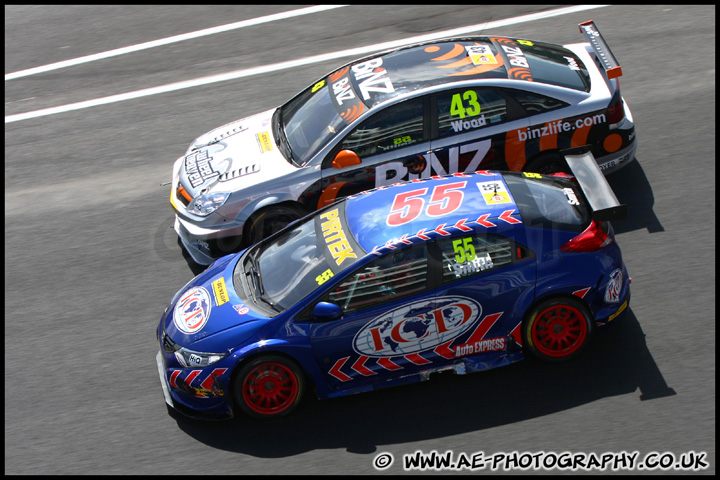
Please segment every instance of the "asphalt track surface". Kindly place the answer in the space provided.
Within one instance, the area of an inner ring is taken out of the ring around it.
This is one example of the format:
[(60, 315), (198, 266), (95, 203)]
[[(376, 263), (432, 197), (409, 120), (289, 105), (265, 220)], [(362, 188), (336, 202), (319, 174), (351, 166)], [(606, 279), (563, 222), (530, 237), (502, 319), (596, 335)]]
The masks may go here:
[[(614, 224), (632, 280), (632, 307), (623, 322), (597, 338), (582, 359), (558, 366), (529, 361), (480, 374), (439, 377), (428, 382), (327, 401), (308, 401), (293, 416), (266, 424), (242, 419), (207, 423), (170, 415), (163, 400), (155, 362), (155, 328), (170, 297), (194, 275), (174, 238), (168, 186), (171, 164), (197, 135), (230, 121), (275, 106), (350, 58), (343, 58), (77, 110), (8, 122), (10, 116), (213, 75), (549, 10), (554, 6), (350, 6), (229, 31), (5, 81), (5, 474), (337, 474), (404, 473), (403, 456), (417, 451), (491, 456), (503, 452), (640, 453), (698, 454), (708, 465), (700, 474), (715, 473), (715, 6), (606, 6), (605, 7), (495, 28), (490, 32), (560, 43), (583, 42), (576, 23), (593, 18), (623, 66), (622, 91), (634, 114), (639, 142), (637, 161), (608, 178), (619, 199), (629, 205), (629, 219)], [(301, 6), (10, 6), (5, 7), (5, 71), (9, 73), (288, 10)], [(391, 453), (395, 463), (378, 473), (372, 464), (381, 453)], [(603, 473), (684, 473), (679, 470), (608, 470)], [(547, 470), (514, 470), (508, 473), (551, 473)], [(487, 468), (473, 473), (504, 473)]]

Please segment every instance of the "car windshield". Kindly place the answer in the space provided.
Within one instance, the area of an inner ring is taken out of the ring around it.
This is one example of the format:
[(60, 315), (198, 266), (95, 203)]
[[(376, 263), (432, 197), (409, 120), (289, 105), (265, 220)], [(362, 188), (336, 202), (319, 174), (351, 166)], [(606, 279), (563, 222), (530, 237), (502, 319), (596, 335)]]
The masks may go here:
[(522, 50), (532, 74), (533, 81), (547, 83), (586, 92), (590, 90), (590, 78), (586, 67), (576, 54), (561, 46), (537, 42), (523, 41)]
[(362, 256), (361, 251), (345, 225), (343, 214), (344, 201), (287, 228), (276, 236), (249, 249), (235, 268), (233, 277), (238, 295), (244, 297), (239, 281), (242, 277), (246, 278), (250, 296), (258, 305), (267, 307), (278, 313), (285, 311), (310, 294), (336, 274), (353, 264)]
[(340, 117), (330, 97), (329, 87), (325, 86), (325, 81), (321, 81), (307, 89), (282, 106), (280, 110), (280, 121), (278, 125), (283, 131), (290, 148), (290, 159), (299, 167), (305, 166), (317, 151), (327, 144), (342, 128), (345, 124), (344, 120)]
[(521, 174), (513, 172), (507, 172), (502, 174), (520, 211), (523, 221), (527, 226), (569, 231), (580, 232), (586, 228), (590, 221), (590, 210), (580, 187), (572, 181), (558, 177), (544, 176), (537, 174)]

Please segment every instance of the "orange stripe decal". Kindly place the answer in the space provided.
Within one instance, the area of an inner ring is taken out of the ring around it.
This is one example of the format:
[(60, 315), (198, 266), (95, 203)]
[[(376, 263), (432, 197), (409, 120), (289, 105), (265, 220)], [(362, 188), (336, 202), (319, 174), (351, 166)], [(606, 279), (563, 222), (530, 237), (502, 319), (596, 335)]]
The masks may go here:
[(319, 199), (317, 208), (319, 209), (334, 202), (340, 189), (347, 183), (345, 182), (335, 182), (324, 189)]
[(576, 129), (572, 136), (571, 143), (571, 147), (578, 147), (583, 146), (587, 144), (587, 140), (591, 127), (589, 126), (583, 126)]
[[(464, 53), (465, 49), (460, 44), (455, 44), (454, 48), (449, 52), (438, 57), (432, 59), (430, 60), (437, 61), (441, 61), (450, 59), (458, 56)], [(428, 47), (424, 50), (429, 53), (432, 53), (436, 51), (433, 47)]]
[(526, 162), (525, 146), (525, 141), (520, 139), (518, 134), (518, 130), (508, 131), (506, 135), (505, 150), (505, 157), (509, 169), (513, 171), (521, 171)]
[(555, 132), (540, 137), (540, 143), (539, 147), (540, 151), (553, 150), (557, 148), (557, 133), (550, 123), (545, 123), (543, 130), (546, 132)]

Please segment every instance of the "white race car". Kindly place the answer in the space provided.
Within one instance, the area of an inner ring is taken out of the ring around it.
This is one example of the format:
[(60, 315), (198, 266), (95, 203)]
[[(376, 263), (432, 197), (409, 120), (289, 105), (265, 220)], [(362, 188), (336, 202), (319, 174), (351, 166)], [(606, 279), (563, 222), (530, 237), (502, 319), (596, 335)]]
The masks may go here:
[(563, 46), (503, 36), (460, 37), (409, 45), (358, 59), (326, 75), (281, 106), (225, 125), (198, 137), (173, 166), (170, 200), (176, 214), (175, 228), (185, 249), (198, 264), (207, 265), (217, 258), (256, 243), (292, 221), (348, 195), (383, 186), (442, 174), (494, 169), (545, 173), (568, 170), (560, 150), (587, 145), (606, 175), (633, 160), (637, 143), (632, 115), (620, 93), (618, 79), (622, 70), (592, 20), (579, 25), (589, 42)]

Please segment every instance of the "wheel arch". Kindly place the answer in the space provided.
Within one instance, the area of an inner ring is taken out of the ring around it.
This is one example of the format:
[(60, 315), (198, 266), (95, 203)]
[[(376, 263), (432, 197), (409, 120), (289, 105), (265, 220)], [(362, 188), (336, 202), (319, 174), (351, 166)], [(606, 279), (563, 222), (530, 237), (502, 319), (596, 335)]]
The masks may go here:
[(541, 164), (545, 161), (555, 160), (565, 164), (565, 170), (569, 172), (569, 168), (566, 163), (564, 157), (560, 152), (559, 147), (554, 149), (550, 149), (539, 151), (528, 159), (526, 161), (521, 170), (525, 172), (548, 173), (551, 172), (537, 172), (537, 165)]
[[(305, 368), (305, 364), (298, 358), (307, 355), (313, 356), (308, 347), (304, 348), (298, 345), (294, 345), (283, 341), (272, 341), (260, 346), (255, 344), (248, 349), (242, 349), (247, 350), (245, 354), (240, 354), (233, 368), (233, 372), (229, 380), (229, 386), (232, 392), (235, 387), (238, 376), (245, 365), (260, 357), (271, 356), (280, 356), (296, 365), (302, 374), (307, 386), (307, 390), (312, 390), (314, 395), (318, 397), (316, 378)], [(237, 407), (234, 393), (232, 396), (233, 410)]]
[(545, 356), (545, 360), (556, 361), (562, 361), (563, 358), (568, 359), (574, 357), (587, 347), (588, 341), (593, 338), (598, 328), (597, 324), (595, 320), (595, 315), (585, 299), (579, 296), (564, 292), (553, 292), (535, 299), (535, 300), (525, 312), (521, 323), (520, 334), (523, 350), (532, 356), (537, 356), (530, 352), (536, 351), (537, 347), (533, 346), (532, 341), (529, 337), (528, 327), (533, 320), (532, 315), (537, 312), (540, 313), (540, 308), (543, 304), (547, 304), (547, 309), (552, 308), (555, 301), (564, 302), (572, 307), (573, 304), (581, 308), (587, 316), (589, 327), (587, 333), (587, 339), (584, 344), (576, 351), (570, 354), (566, 357), (559, 357), (556, 359), (550, 359)]

